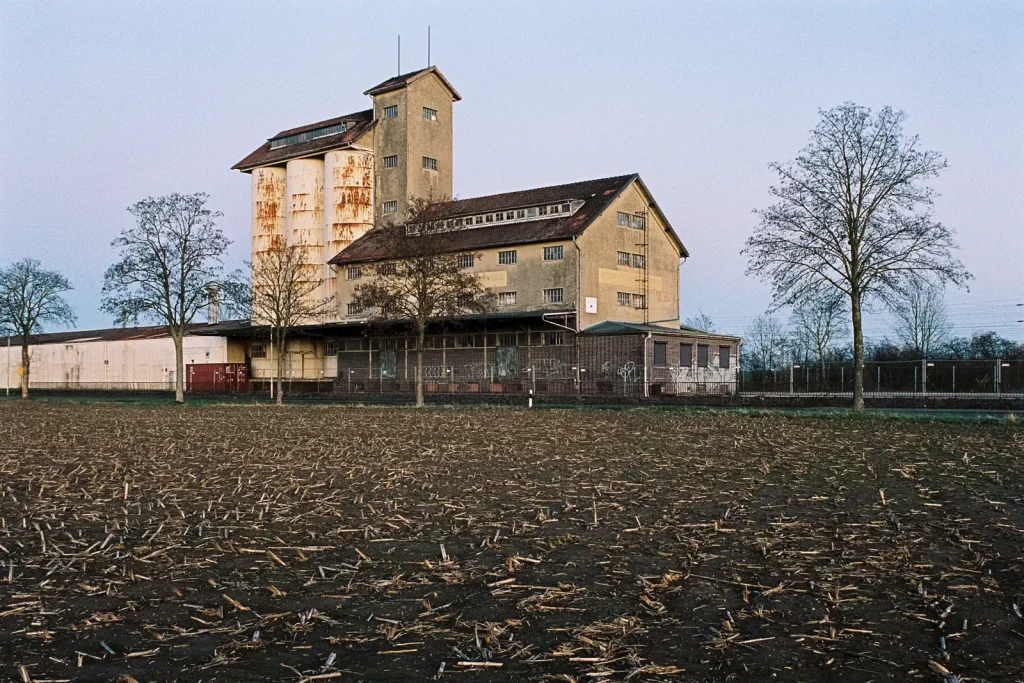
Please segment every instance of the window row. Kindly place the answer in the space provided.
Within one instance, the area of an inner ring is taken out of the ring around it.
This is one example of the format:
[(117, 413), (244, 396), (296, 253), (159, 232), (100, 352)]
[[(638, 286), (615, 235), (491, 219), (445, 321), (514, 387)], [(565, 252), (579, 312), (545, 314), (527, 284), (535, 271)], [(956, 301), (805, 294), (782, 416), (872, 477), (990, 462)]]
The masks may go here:
[(645, 230), (645, 218), (641, 215), (631, 214), (619, 211), (621, 212), (617, 212), (617, 224), (622, 227), (629, 227), (640, 230)]
[[(664, 367), (668, 366), (667, 357), (668, 342), (654, 342), (654, 355), (653, 364), (657, 367)], [(693, 351), (694, 343), (680, 343), (679, 367), (692, 367), (694, 363)], [(710, 345), (704, 344), (697, 344), (696, 364), (698, 368), (709, 368)], [(723, 369), (730, 369), (731, 347), (727, 345), (720, 345), (718, 349), (718, 368)]]
[(634, 254), (618, 251), (617, 254), (617, 265), (622, 266), (630, 266), (636, 268), (643, 268), (646, 260), (642, 254)]
[[(383, 108), (383, 114), (385, 119), (390, 119), (398, 117), (398, 105), (391, 105)], [(424, 120), (433, 121), (437, 121), (437, 110), (427, 107), (423, 107), (422, 110)]]
[(644, 309), (646, 305), (646, 297), (642, 294), (623, 292), (617, 292), (617, 306), (631, 306), (637, 309)]
[[(564, 303), (564, 288), (545, 288), (543, 291), (543, 298), (545, 303)], [(498, 292), (498, 303), (499, 307), (508, 307), (517, 305), (517, 291)]]
[(347, 129), (345, 122), (333, 125), (319, 128), (281, 138), (274, 139), (270, 141), (270, 149), (274, 149), (326, 136), (345, 132)]
[[(543, 261), (563, 260), (564, 256), (564, 247), (560, 245), (543, 247)], [(498, 260), (499, 265), (511, 265), (517, 263), (517, 250), (499, 251)], [(472, 254), (458, 254), (457, 259), (457, 267), (461, 269), (473, 268), (476, 262), (476, 256)], [(346, 270), (346, 280), (359, 280), (363, 275), (363, 266), (349, 266)], [(380, 264), (374, 268), (378, 274), (395, 274), (395, 264)]]
[(483, 225), (518, 220), (522, 220), (554, 215), (570, 214), (573, 206), (568, 202), (563, 203), (501, 211), (452, 219), (451, 223), (452, 227), (467, 227), (477, 225)]

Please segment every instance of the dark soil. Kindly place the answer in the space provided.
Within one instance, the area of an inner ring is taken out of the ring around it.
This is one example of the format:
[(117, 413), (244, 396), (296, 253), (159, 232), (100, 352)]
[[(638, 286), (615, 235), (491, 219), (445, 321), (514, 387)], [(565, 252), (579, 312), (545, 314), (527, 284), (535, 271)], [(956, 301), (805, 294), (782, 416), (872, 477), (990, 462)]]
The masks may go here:
[(1024, 664), (1024, 428), (1008, 423), (830, 419), (638, 410), (435, 410), (253, 406), (185, 408), (0, 403), (0, 678), (18, 681), (353, 681), (450, 680), (511, 681), (1023, 680)]

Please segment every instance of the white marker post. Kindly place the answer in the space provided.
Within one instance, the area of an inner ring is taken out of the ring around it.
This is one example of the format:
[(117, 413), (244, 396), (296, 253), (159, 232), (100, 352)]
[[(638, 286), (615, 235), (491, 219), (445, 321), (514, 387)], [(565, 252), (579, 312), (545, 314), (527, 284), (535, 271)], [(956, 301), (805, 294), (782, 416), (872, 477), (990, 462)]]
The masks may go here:
[(533, 406), (533, 389), (528, 390), (528, 408), (532, 408)]

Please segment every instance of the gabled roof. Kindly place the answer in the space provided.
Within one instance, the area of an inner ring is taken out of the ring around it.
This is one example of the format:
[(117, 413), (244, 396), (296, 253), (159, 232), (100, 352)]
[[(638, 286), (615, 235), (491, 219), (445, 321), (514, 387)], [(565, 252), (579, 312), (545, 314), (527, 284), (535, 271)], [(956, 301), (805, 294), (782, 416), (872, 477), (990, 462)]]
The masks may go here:
[[(261, 146), (231, 168), (237, 170), (248, 171), (257, 167), (283, 162), (289, 159), (301, 157), (352, 144), (374, 126), (373, 110), (370, 109), (282, 131), (268, 140)], [(343, 132), (271, 149), (272, 141), (280, 138), (334, 125), (348, 123), (348, 128)]]
[(435, 66), (431, 66), (426, 68), (399, 75), (388, 79), (364, 92), (364, 95), (375, 96), (406, 87), (413, 82), (429, 74), (433, 74), (440, 80), (442, 84), (449, 92), (454, 102), (462, 99), (459, 94)]
[(683, 326), (675, 327), (663, 327), (656, 325), (622, 321), (606, 320), (583, 329), (579, 334), (588, 335), (620, 335), (655, 334), (685, 337), (695, 337), (717, 339), (740, 340), (740, 338), (734, 336), (707, 332)]
[[(521, 222), (476, 226), (444, 233), (438, 239), (445, 239), (447, 251), (454, 252), (519, 244), (564, 240), (580, 236), (591, 223), (632, 183), (640, 180), (637, 174), (621, 176), (452, 201), (437, 206), (436, 218), (441, 219), (575, 200), (583, 201), (583, 205), (571, 215), (558, 215)], [(367, 233), (331, 259), (332, 264), (349, 264), (387, 259), (405, 243), (412, 244), (416, 237), (406, 235), (404, 225), (379, 228)], [(686, 253), (674, 232), (668, 227), (670, 235)]]

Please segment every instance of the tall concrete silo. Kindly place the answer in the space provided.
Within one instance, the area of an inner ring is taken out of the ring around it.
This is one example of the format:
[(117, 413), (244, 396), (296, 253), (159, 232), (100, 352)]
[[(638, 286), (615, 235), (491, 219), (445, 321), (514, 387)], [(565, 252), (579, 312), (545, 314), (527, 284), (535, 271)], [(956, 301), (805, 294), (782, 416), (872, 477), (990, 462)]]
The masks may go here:
[(284, 167), (259, 167), (252, 171), (252, 263), (258, 263), (261, 255), (268, 251), (282, 249), (286, 242), (286, 171)]
[(345, 149), (326, 152), (324, 163), (324, 227), (326, 296), (336, 292), (336, 276), (334, 271), (326, 262), (332, 258), (373, 227), (374, 193), (374, 158), (372, 152), (358, 149)]
[[(307, 281), (321, 281), (323, 276), (324, 250), (323, 212), (324, 176), (324, 161), (322, 157), (295, 159), (287, 162), (286, 221), (287, 219), (286, 242), (288, 247), (303, 246), (303, 266), (301, 270)], [(309, 296), (321, 297), (323, 293), (321, 287)]]

